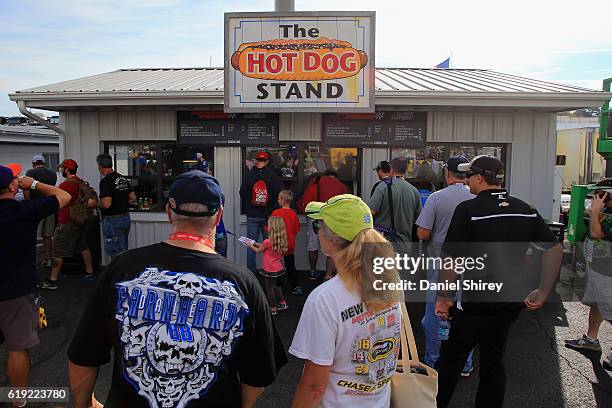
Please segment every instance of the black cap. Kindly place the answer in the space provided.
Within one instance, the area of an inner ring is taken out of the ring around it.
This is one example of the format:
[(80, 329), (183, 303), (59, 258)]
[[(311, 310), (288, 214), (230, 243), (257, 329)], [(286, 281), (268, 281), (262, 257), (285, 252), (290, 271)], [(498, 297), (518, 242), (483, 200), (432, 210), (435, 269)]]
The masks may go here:
[(386, 173), (390, 173), (391, 171), (391, 166), (389, 161), (383, 160), (384, 161), (380, 161), (373, 170), (378, 171), (382, 171)]
[(481, 155), (474, 158), (468, 163), (459, 164), (457, 167), (459, 172), (471, 172), (500, 180), (503, 180), (505, 175), (503, 163), (496, 157), (489, 155)]
[[(169, 202), (171, 210), (178, 214), (193, 217), (202, 217), (211, 216), (217, 213), (222, 204), (222, 192), (218, 181), (213, 177), (199, 170), (193, 170), (177, 177), (170, 187), (169, 194)], [(193, 212), (181, 210), (178, 207), (182, 204), (188, 203), (195, 203), (204, 205), (209, 209), (205, 212)]]
[(469, 161), (466, 157), (462, 156), (453, 156), (448, 159), (444, 166), (451, 172), (454, 173), (463, 173), (457, 167), (461, 164), (469, 163)]

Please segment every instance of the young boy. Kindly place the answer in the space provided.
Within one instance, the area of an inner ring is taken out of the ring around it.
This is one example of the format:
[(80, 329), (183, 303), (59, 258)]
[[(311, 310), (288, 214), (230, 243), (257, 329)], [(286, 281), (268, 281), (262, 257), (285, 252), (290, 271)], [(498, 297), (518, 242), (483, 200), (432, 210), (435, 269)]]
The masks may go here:
[(300, 284), (299, 276), (295, 268), (295, 261), (294, 252), (296, 240), (296, 236), (300, 228), (299, 220), (296, 212), (290, 208), (293, 198), (293, 192), (290, 190), (281, 190), (278, 197), (278, 202), (281, 208), (274, 210), (271, 215), (272, 217), (276, 216), (282, 218), (285, 225), (288, 244), (288, 251), (284, 256), (284, 262), (290, 284), (292, 288), (291, 293), (297, 296), (302, 295), (303, 290)]

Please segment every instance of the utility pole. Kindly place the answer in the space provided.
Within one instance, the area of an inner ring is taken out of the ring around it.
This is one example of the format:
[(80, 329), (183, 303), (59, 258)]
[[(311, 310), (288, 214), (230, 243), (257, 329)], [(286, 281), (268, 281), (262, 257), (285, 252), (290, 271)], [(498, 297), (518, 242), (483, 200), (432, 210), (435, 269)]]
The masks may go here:
[(273, 11), (280, 12), (290, 12), (295, 11), (295, 1), (293, 0), (275, 0), (275, 10)]

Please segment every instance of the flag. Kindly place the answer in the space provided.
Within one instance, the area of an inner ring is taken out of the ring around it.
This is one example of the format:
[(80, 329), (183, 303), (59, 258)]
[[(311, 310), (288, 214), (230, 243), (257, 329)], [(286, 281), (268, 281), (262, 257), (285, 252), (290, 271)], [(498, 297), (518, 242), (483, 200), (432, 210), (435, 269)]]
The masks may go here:
[(446, 69), (450, 68), (450, 57), (448, 58), (442, 62), (438, 64), (433, 68), (436, 68)]

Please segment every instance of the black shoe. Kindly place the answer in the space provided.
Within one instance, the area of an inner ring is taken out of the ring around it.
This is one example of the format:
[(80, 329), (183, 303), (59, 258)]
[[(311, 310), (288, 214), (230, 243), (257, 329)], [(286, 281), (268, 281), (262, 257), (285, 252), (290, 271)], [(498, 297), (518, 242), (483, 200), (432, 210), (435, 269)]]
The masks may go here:
[(39, 283), (38, 286), (41, 289), (54, 290), (58, 289), (58, 286), (56, 281), (53, 281), (49, 279)]
[(96, 279), (96, 277), (94, 273), (85, 273), (81, 275), (81, 278), (85, 280), (89, 280), (92, 281)]

